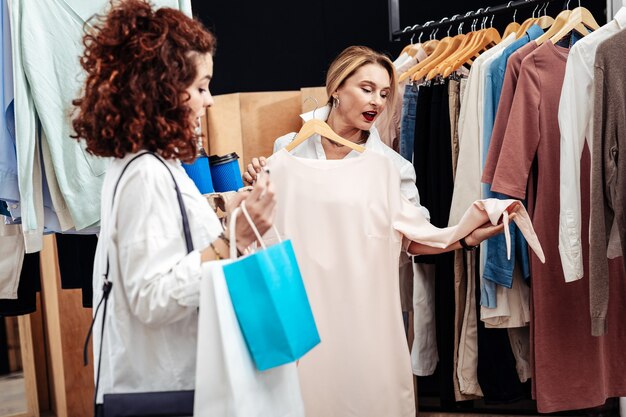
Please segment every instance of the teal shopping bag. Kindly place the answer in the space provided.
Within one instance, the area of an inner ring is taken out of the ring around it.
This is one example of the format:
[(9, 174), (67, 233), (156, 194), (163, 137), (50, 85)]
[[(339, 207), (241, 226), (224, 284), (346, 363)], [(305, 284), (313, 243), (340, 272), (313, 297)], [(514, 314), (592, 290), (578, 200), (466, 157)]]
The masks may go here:
[[(292, 245), (289, 239), (271, 246), (266, 247), (242, 203), (241, 210), (255, 232), (261, 245), (262, 249), (224, 266), (223, 271), (236, 315), (250, 353), (258, 370), (265, 370), (297, 360), (319, 343), (320, 339)], [(239, 210), (235, 210), (231, 216), (231, 243), (234, 242), (234, 223)]]

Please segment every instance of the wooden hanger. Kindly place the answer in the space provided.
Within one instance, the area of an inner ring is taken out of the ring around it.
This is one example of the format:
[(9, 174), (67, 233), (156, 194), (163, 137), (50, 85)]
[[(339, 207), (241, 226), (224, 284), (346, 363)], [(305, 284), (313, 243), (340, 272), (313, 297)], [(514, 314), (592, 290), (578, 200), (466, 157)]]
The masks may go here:
[(435, 60), (428, 66), (424, 68), (418, 73), (414, 74), (414, 78), (420, 79), (423, 75), (421, 74), (426, 73), (426, 80), (430, 80), (442, 72), (438, 70), (441, 63), (443, 62), (459, 48), (463, 42), (466, 36), (465, 34), (459, 34), (451, 39), (446, 50)]
[(436, 69), (439, 74), (443, 75), (446, 69), (452, 65), (459, 55), (475, 41), (475, 37), (478, 36), (478, 32), (471, 32), (466, 34), (463, 39), (457, 50), (454, 51), (439, 64)]
[(317, 134), (344, 146), (346, 146), (360, 153), (365, 152), (365, 147), (361, 146), (342, 137), (335, 133), (327, 123), (318, 119), (311, 119), (305, 123), (292, 141), (284, 148), (289, 152), (315, 134)]
[(525, 35), (527, 30), (535, 23), (537, 19), (533, 17), (532, 17), (523, 22), (520, 27), (516, 32), (516, 39), (518, 39)]
[(457, 70), (463, 65), (468, 62), (489, 47), (496, 45), (502, 40), (498, 31), (494, 28), (491, 27), (483, 30), (483, 34), (478, 38), (478, 43), (473, 45), (473, 47), (466, 50), (457, 58), (453, 64), (444, 71), (443, 76), (447, 77), (453, 72)]
[[(462, 33), (463, 22), (462, 21), (457, 29), (457, 35), (452, 35), (452, 42), (448, 43), (448, 48), (438, 57), (439, 63), (437, 64), (433, 61), (431, 64), (431, 68), (426, 77), (427, 81), (433, 79), (437, 74), (441, 74), (449, 59), (466, 46), (474, 33), (473, 31), (466, 35)], [(447, 32), (447, 37), (451, 37), (450, 32), (457, 18), (461, 16), (457, 14), (452, 17), (450, 21), (450, 26)], [(467, 17), (472, 12), (468, 12)], [(429, 70), (425, 69), (423, 70), (427, 71)]]
[(434, 50), (438, 42), (434, 43), (429, 43), (432, 41), (428, 41), (425, 43), (421, 44), (415, 44), (409, 49), (408, 54), (412, 57), (416, 57), (419, 52), (422, 51), (425, 53), (426, 57), (430, 55)]
[[(590, 32), (586, 29), (589, 28), (596, 30), (600, 27), (589, 10), (583, 7), (578, 7), (573, 10), (564, 26), (554, 35), (549, 39), (555, 44), (571, 32), (575, 30), (585, 36)], [(580, 25), (584, 25), (582, 29)]]
[[(403, 48), (400, 54), (401, 55), (405, 53), (409, 54), (408, 53), (409, 49), (411, 49), (414, 45), (413, 41), (415, 34), (412, 34), (410, 41), (410, 43)], [(402, 31), (405, 32), (408, 30), (412, 30), (415, 26), (413, 28), (410, 26), (408, 26)], [(419, 44), (419, 39), (418, 42)]]
[(421, 42), (416, 44), (410, 45), (406, 52), (410, 57), (414, 57), (422, 46)]
[(502, 38), (504, 38), (508, 37), (511, 33), (515, 33), (519, 31), (521, 25), (518, 23), (514, 21), (514, 22), (509, 23), (506, 27), (504, 32), (502, 36)]
[[(421, 44), (421, 38), (423, 34), (423, 30), (433, 23), (435, 21), (429, 21), (422, 25), (422, 30), (420, 33), (417, 44), (414, 44), (413, 41), (415, 33), (413, 33), (410, 40), (410, 44), (404, 47), (400, 54), (406, 53), (413, 57), (416, 55), (419, 49), (417, 48), (421, 45), (426, 50), (426, 48), (424, 45), (428, 44), (432, 45), (432, 41), (428, 41), (423, 44)], [(420, 25), (415, 25), (412, 27), (408, 26), (402, 31), (405, 32), (408, 30), (414, 30)], [(426, 51), (428, 55), (428, 53), (430, 52)]]
[(427, 55), (431, 55), (439, 44), (439, 40), (433, 39), (435, 40), (430, 40), (422, 44), (422, 47), (427, 54)]
[[(540, 9), (538, 15), (539, 16), (536, 22), (536, 23), (540, 28), (545, 30), (546, 29), (552, 26), (555, 21), (554, 18), (551, 17), (547, 15), (547, 10), (549, 3), (550, 2), (546, 2), (545, 7), (541, 8)], [(541, 13), (543, 8), (543, 16)]]
[(539, 17), (536, 22), (537, 25), (542, 29), (546, 29), (550, 27), (554, 24), (555, 20), (555, 19), (550, 16), (545, 15), (540, 17)]
[(399, 56), (400, 56), (406, 53), (407, 54), (408, 54), (410, 49), (415, 45), (411, 43), (411, 44), (406, 45), (402, 50)]
[(536, 23), (537, 19), (535, 16), (535, 12), (536, 12), (538, 8), (538, 4), (533, 11), (532, 16), (522, 23), (522, 24), (516, 33), (516, 39), (519, 39), (526, 34), (526, 32), (532, 25)]
[[(410, 77), (414, 80), (418, 80), (420, 79), (413, 76), (423, 68), (428, 66), (430, 68), (433, 62), (439, 62), (439, 59), (443, 53), (449, 53), (446, 51), (451, 40), (450, 36), (446, 37), (440, 41), (436, 41), (436, 39), (436, 35), (439, 29), (437, 28), (430, 34), (431, 40), (424, 44), (425, 49), (430, 47), (432, 49), (431, 42), (435, 41), (437, 42), (433, 51), (429, 54), (427, 58), (412, 67), (399, 76), (398, 82), (402, 82)], [(449, 18), (444, 18), (439, 22), (440, 24)]]
[(545, 41), (549, 40), (552, 36), (559, 32), (564, 26), (567, 22), (572, 11), (570, 10), (564, 10), (558, 14), (551, 27), (542, 35), (535, 40), (538, 46), (542, 45)]
[[(502, 37), (503, 39), (507, 37), (512, 33), (517, 33), (519, 30), (521, 25), (520, 24), (516, 22), (516, 19), (517, 9), (515, 9), (513, 15), (513, 22), (509, 23), (505, 29), (503, 34)], [(507, 8), (511, 5), (512, 1), (509, 1)]]
[(432, 69), (435, 66), (442, 61), (445, 57), (449, 55), (451, 50), (450, 46), (452, 43), (453, 38), (446, 37), (440, 41), (435, 50), (428, 58), (421, 62), (422, 66), (416, 66), (414, 70), (409, 75), (413, 81), (418, 81), (427, 75)]
[[(445, 62), (440, 65), (440, 72), (444, 77), (448, 77), (452, 72), (460, 68), (460, 65), (456, 65), (456, 62), (463, 59), (466, 53), (471, 53), (478, 48), (479, 53), (482, 49), (480, 44), (486, 41), (489, 42), (487, 38), (492, 39), (494, 43), (499, 42), (499, 35), (495, 29), (492, 26), (494, 15), (492, 15), (490, 26), (490, 28), (486, 28), (487, 17), (483, 20), (482, 27), (479, 31), (473, 31), (468, 34), (468, 41), (462, 44), (458, 51), (451, 55)], [(473, 56), (477, 56), (477, 52), (473, 55), (463, 61), (461, 65), (466, 63), (471, 64)], [(485, 10), (488, 12), (489, 8)]]
[(447, 49), (448, 43), (452, 38), (445, 38), (440, 41), (434, 51), (425, 59), (412, 67), (402, 74), (400, 76), (398, 80), (399, 83), (402, 82), (412, 76), (421, 69), (425, 67), (439, 56)]

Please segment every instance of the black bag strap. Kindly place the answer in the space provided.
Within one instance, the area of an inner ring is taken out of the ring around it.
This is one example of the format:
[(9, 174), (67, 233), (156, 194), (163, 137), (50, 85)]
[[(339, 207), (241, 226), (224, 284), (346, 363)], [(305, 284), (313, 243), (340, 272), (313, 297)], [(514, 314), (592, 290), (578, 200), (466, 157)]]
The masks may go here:
[[(104, 275), (103, 296), (96, 308), (84, 345), (83, 356), (84, 362), (84, 366), (88, 366), (88, 345), (92, 334), (95, 321), (101, 306), (104, 302), (103, 318), (102, 320), (100, 344), (100, 352), (96, 374), (96, 381), (94, 393), (94, 416), (96, 411), (96, 404), (100, 378), (100, 373), (102, 357), (102, 350), (108, 299), (113, 283), (108, 279), (110, 264), (108, 254), (107, 255), (107, 262)], [(193, 246), (186, 209), (183, 201), (182, 194), (172, 172), (164, 161), (153, 152), (147, 151), (134, 156), (124, 167), (115, 185), (112, 198), (112, 208), (114, 200), (120, 181), (130, 164), (137, 159), (145, 155), (151, 155), (161, 162), (168, 171), (173, 181), (182, 218), (182, 223), (187, 253), (193, 252)]]

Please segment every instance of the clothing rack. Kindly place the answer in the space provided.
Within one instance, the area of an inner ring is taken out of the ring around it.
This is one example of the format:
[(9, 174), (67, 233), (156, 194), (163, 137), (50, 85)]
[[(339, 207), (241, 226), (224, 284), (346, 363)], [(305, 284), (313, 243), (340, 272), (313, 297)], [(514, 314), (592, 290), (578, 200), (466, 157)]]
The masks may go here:
[[(496, 6), (481, 8), (476, 11), (470, 11), (464, 14), (457, 14), (451, 17), (445, 17), (438, 21), (425, 23), (421, 25), (407, 26), (403, 30), (399, 30), (399, 4), (398, 0), (388, 0), (390, 24), (390, 37), (392, 41), (398, 41), (407, 36), (426, 31), (430, 31), (442, 27), (448, 27), (452, 24), (457, 24), (468, 21), (482, 18), (513, 11), (518, 9), (544, 5), (547, 3), (551, 3), (558, 0), (525, 0), (509, 1), (508, 3)], [(576, 4), (576, 0), (572, 0), (572, 3)]]

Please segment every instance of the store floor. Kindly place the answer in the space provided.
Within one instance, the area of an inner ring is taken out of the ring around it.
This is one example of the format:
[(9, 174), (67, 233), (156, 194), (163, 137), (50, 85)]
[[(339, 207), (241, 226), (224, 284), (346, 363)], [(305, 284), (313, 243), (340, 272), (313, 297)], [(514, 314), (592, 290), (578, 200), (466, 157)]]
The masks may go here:
[(11, 415), (17, 414), (25, 411), (26, 407), (25, 384), (23, 374), (20, 372), (2, 376), (0, 376), (0, 416)]

